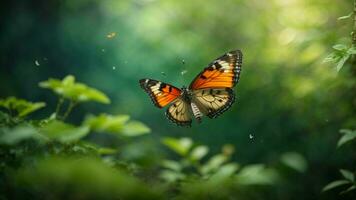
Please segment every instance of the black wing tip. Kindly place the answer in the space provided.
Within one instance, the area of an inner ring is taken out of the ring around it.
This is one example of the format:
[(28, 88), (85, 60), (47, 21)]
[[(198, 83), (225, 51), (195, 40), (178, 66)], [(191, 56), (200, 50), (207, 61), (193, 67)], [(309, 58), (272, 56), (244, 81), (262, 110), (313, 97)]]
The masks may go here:
[(179, 121), (173, 118), (172, 115), (168, 112), (168, 108), (165, 113), (165, 114), (167, 118), (168, 119), (172, 122), (178, 126), (182, 126), (191, 127), (192, 120), (186, 121)]
[(155, 97), (149, 88), (148, 82), (149, 83), (151, 81), (156, 82), (156, 81), (151, 79), (145, 78), (144, 79), (140, 79), (139, 82), (140, 85), (143, 90), (147, 93), (148, 93), (149, 96), (152, 102), (155, 106), (159, 108), (163, 108), (162, 106), (158, 104)]

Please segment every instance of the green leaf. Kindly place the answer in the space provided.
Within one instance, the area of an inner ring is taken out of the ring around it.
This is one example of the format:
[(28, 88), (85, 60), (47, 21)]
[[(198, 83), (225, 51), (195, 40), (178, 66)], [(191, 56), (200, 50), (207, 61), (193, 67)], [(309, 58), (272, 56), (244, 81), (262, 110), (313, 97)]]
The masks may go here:
[(36, 191), (39, 195), (48, 193), (50, 191), (50, 196), (57, 197), (63, 196), (63, 195), (67, 190), (78, 199), (162, 199), (160, 194), (158, 192), (158, 188), (153, 185), (147, 185), (140, 180), (124, 171), (111, 167), (100, 159), (84, 157), (79, 158), (73, 157), (55, 157), (51, 156), (44, 159), (37, 159), (33, 165), (26, 165), (18, 170), (16, 172), (14, 179), (16, 181), (16, 185), (25, 185), (29, 191)]
[(339, 140), (337, 146), (338, 147), (340, 147), (346, 143), (351, 141), (355, 139), (356, 139), (356, 130), (353, 130), (344, 129), (340, 130), (340, 133), (344, 134)]
[(40, 129), (41, 133), (51, 139), (61, 141), (59, 142), (65, 143), (69, 143), (77, 141), (86, 136), (89, 132), (89, 127), (85, 126), (76, 127), (72, 125), (64, 123), (64, 122), (54, 120), (50, 122), (46, 125)]
[(334, 52), (333, 52), (331, 53), (324, 58), (323, 62), (330, 62), (337, 63), (342, 57), (343, 56), (338, 53)]
[(351, 54), (345, 54), (338, 62), (336, 68), (338, 72), (341, 70), (347, 60), (349, 59), (350, 55)]
[(165, 138), (163, 138), (162, 143), (172, 150), (179, 154), (179, 155), (184, 156), (187, 154), (191, 147), (193, 143), (191, 139), (189, 138), (181, 138), (179, 139), (167, 137)]
[(191, 151), (190, 156), (190, 158), (193, 160), (200, 160), (208, 153), (209, 149), (208, 147), (204, 145), (201, 145), (196, 147)]
[(288, 153), (284, 153), (281, 158), (281, 162), (285, 165), (297, 171), (302, 173), (303, 171), (304, 173), (307, 168), (307, 162), (303, 156), (298, 153), (294, 152), (286, 152)]
[(163, 160), (162, 162), (162, 166), (168, 169), (175, 171), (177, 171), (177, 172), (182, 170), (182, 166), (179, 162), (172, 160)]
[(105, 132), (115, 134), (132, 137), (150, 133), (151, 129), (141, 122), (137, 121), (129, 121), (130, 117), (127, 115), (116, 115), (116, 116), (105, 114), (101, 114), (98, 116), (88, 116), (84, 122), (85, 125), (90, 127), (91, 130), (98, 132)]
[(38, 132), (34, 127), (26, 125), (27, 126), (19, 126), (11, 129), (7, 128), (1, 128), (0, 131), (0, 144), (13, 145), (14, 145), (24, 140), (32, 138), (39, 139), (43, 139), (38, 133)]
[(354, 14), (352, 12), (348, 14), (349, 15), (338, 17), (337, 20), (344, 20), (350, 18), (352, 18), (350, 17)]
[(117, 153), (117, 149), (105, 147), (102, 147), (98, 148), (98, 153), (101, 155), (108, 155)]
[(343, 169), (340, 169), (340, 173), (344, 176), (344, 178), (350, 181), (350, 182), (354, 182), (355, 178), (353, 173), (351, 171)]
[(186, 177), (183, 173), (169, 170), (162, 170), (162, 172), (160, 174), (160, 178), (166, 181), (166, 182), (173, 183), (183, 179)]
[(84, 125), (89, 126), (91, 130), (98, 132), (118, 133), (120, 133), (123, 131), (124, 125), (130, 118), (128, 115), (117, 115), (101, 114), (97, 116), (90, 115), (92, 116), (88, 116), (84, 122)]
[(236, 179), (236, 180), (238, 184), (247, 185), (270, 185), (275, 183), (278, 179), (278, 175), (276, 171), (275, 170), (266, 168), (264, 165), (260, 164), (257, 164), (253, 165), (246, 166), (237, 174)]
[(123, 126), (122, 135), (127, 136), (131, 136), (129, 137), (136, 136), (137, 136), (150, 133), (151, 132), (150, 128), (141, 122), (137, 121), (131, 121), (127, 123)]
[(55, 79), (51, 78), (46, 81), (40, 82), (39, 85), (40, 87), (52, 90), (54, 92), (59, 95), (71, 100), (75, 102), (79, 102), (94, 101), (105, 104), (109, 104), (110, 100), (105, 94), (98, 90), (90, 87), (82, 83), (76, 83), (75, 81), (75, 77), (71, 75), (67, 75), (63, 80)]
[(347, 49), (348, 49), (346, 45), (344, 44), (337, 44), (332, 47), (332, 48), (336, 50), (343, 51)]
[(347, 52), (349, 54), (356, 54), (356, 48), (354, 47), (352, 47), (348, 49)]
[(17, 116), (22, 117), (23, 117), (41, 108), (45, 107), (46, 104), (43, 102), (35, 102), (35, 103), (27, 101), (23, 99), (19, 99), (15, 97), (8, 97), (8, 98), (0, 100), (0, 106), (12, 111), (16, 111)]
[(207, 174), (217, 170), (218, 168), (228, 160), (228, 157), (226, 155), (222, 154), (218, 154), (214, 156), (210, 158), (210, 159), (207, 163), (202, 166), (200, 170), (202, 174)]
[(331, 182), (325, 186), (322, 190), (322, 192), (324, 192), (335, 188), (346, 184), (350, 184), (350, 182), (346, 180), (337, 180), (332, 182)]
[(356, 190), (356, 185), (353, 185), (351, 186), (347, 189), (341, 192), (340, 194), (348, 193), (349, 192), (353, 190)]
[(225, 179), (228, 178), (232, 177), (232, 175), (234, 175), (238, 168), (239, 167), (238, 164), (234, 163), (230, 163), (223, 165), (219, 168), (218, 169), (210, 178), (213, 181), (220, 181)]

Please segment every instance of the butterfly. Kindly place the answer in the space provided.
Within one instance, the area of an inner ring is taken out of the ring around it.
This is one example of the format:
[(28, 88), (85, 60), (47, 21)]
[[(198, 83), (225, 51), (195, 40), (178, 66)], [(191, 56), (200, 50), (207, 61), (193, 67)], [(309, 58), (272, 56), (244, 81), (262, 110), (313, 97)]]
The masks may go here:
[(242, 62), (242, 52), (239, 50), (234, 50), (223, 55), (213, 61), (197, 75), (188, 87), (183, 87), (180, 89), (172, 85), (159, 81), (151, 79), (142, 79), (138, 81), (140, 85), (149, 95), (155, 106), (162, 108), (169, 105), (166, 111), (167, 118), (174, 123), (180, 126), (191, 126), (192, 120), (192, 114), (198, 122), (201, 122), (202, 117), (205, 115), (210, 118), (216, 118), (231, 107), (235, 99), (235, 95), (232, 88), (238, 83), (240, 77)]

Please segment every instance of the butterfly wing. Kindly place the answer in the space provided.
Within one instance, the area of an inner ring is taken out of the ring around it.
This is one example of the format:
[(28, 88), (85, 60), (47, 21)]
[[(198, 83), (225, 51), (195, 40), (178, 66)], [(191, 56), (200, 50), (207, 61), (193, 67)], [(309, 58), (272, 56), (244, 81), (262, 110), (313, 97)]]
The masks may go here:
[(190, 107), (188, 103), (181, 98), (183, 97), (179, 97), (169, 106), (166, 112), (166, 115), (169, 120), (176, 124), (180, 126), (191, 126), (192, 121), (190, 111)]
[(194, 90), (208, 88), (231, 88), (235, 86), (239, 79), (241, 70), (242, 58), (242, 53), (239, 49), (225, 54), (217, 59), (211, 63), (194, 79), (190, 85), (190, 89)]
[(155, 106), (162, 108), (176, 99), (181, 95), (181, 90), (171, 85), (158, 81), (150, 79), (141, 79), (139, 82), (141, 87), (148, 93), (151, 99)]
[(230, 108), (233, 103), (235, 99), (234, 91), (230, 88), (218, 88), (214, 89), (212, 88), (208, 88), (206, 89), (193, 90), (193, 95), (192, 100), (198, 107), (200, 111), (210, 118), (215, 118), (217, 117)]

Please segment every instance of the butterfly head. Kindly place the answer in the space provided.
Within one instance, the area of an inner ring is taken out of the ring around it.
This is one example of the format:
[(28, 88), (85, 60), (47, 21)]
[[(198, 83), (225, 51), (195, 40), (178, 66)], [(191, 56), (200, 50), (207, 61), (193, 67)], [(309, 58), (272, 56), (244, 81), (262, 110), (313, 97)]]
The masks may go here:
[(191, 100), (192, 93), (190, 89), (185, 86), (184, 86), (180, 89), (182, 90), (182, 94), (181, 94), (183, 98), (184, 99), (188, 102), (192, 101)]

